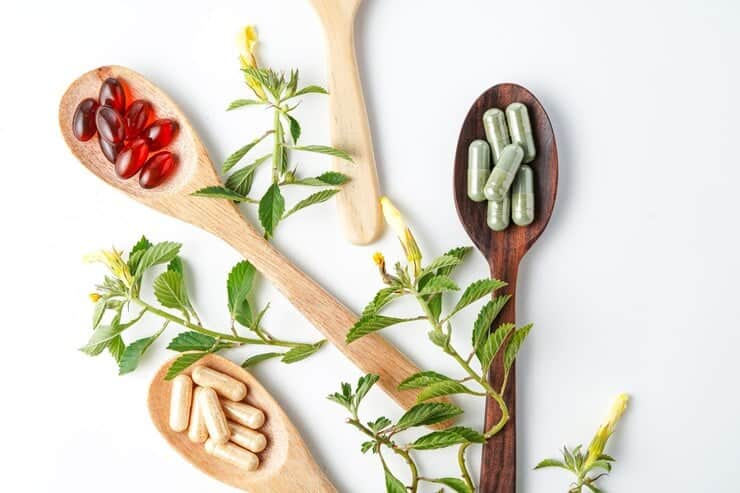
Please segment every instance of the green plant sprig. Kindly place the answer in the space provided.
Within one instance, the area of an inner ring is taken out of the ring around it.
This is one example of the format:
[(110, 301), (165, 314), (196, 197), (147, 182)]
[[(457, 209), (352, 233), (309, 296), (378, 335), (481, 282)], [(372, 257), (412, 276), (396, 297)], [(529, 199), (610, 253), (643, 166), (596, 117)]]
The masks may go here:
[[(311, 356), (323, 346), (324, 340), (313, 343), (287, 341), (273, 337), (261, 324), (269, 305), (256, 313), (250, 298), (256, 274), (255, 268), (247, 261), (240, 262), (233, 267), (227, 279), (228, 306), (231, 322), (228, 332), (217, 331), (205, 327), (193, 306), (188, 293), (182, 259), (179, 254), (182, 245), (172, 242), (152, 243), (143, 236), (131, 250), (125, 260), (118, 250), (102, 251), (87, 257), (89, 261), (102, 263), (108, 267), (109, 273), (91, 296), (95, 303), (92, 322), (93, 333), (88, 342), (81, 350), (88, 355), (97, 356), (107, 349), (119, 365), (119, 375), (134, 371), (145, 353), (171, 323), (189, 330), (177, 335), (169, 342), (168, 349), (181, 353), (168, 370), (165, 378), (170, 379), (206, 355), (226, 349), (244, 346), (268, 346), (276, 350), (256, 354), (246, 359), (241, 366), (248, 367), (269, 359), (278, 358), (285, 363), (293, 363)], [(150, 336), (126, 344), (122, 336), (125, 331), (140, 322), (147, 314), (162, 320), (162, 327)], [(166, 266), (165, 270), (157, 275), (152, 282), (154, 294), (160, 306), (156, 306), (142, 298), (140, 294), (144, 276), (160, 266)], [(237, 327), (245, 327), (254, 334), (249, 337), (241, 336)], [(124, 310), (135, 313), (124, 322)]]
[[(257, 99), (237, 99), (229, 105), (228, 110), (257, 106), (273, 110), (273, 128), (269, 130), (231, 154), (222, 165), (223, 174), (231, 173), (226, 179), (224, 186), (207, 187), (195, 192), (196, 196), (226, 199), (236, 202), (258, 205), (258, 216), (267, 238), (273, 237), (279, 222), (307, 207), (327, 201), (340, 191), (340, 187), (350, 180), (346, 175), (333, 171), (326, 171), (314, 177), (299, 177), (297, 168), (288, 162), (293, 151), (317, 153), (333, 156), (351, 162), (351, 158), (345, 151), (322, 145), (298, 145), (303, 129), (293, 113), (300, 103), (296, 98), (310, 94), (328, 94), (324, 88), (312, 84), (298, 90), (299, 70), (291, 70), (289, 74), (246, 65), (242, 67), (247, 84)], [(271, 171), (272, 179), (271, 184), (258, 200), (250, 197), (255, 173), (269, 160), (272, 164)], [(287, 209), (281, 188), (296, 185), (323, 188), (296, 203), (293, 207)], [(233, 170), (251, 150), (271, 135), (273, 142), (272, 151), (257, 158), (245, 167)]]

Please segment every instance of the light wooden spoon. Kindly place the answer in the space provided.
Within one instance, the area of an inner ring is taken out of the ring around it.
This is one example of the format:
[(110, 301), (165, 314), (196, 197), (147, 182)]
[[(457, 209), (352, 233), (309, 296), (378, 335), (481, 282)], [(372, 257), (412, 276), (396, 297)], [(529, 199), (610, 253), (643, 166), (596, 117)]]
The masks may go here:
[[(59, 117), (62, 134), (73, 153), (85, 167), (104, 181), (142, 203), (159, 211), (197, 226), (219, 237), (231, 245), (255, 266), (317, 328), (362, 371), (379, 375), (381, 388), (407, 410), (416, 403), (417, 391), (400, 391), (397, 386), (407, 377), (419, 371), (409, 359), (379, 335), (371, 334), (349, 345), (345, 341), (346, 334), (358, 317), (284, 257), (244, 220), (240, 212), (231, 201), (193, 197), (192, 192), (208, 186), (220, 185), (220, 181), (199, 137), (183, 113), (165, 93), (138, 73), (121, 66), (104, 66), (83, 75), (70, 86), (62, 97), (59, 110)], [(179, 164), (175, 174), (161, 187), (149, 190), (142, 189), (136, 179), (122, 180), (115, 174), (114, 167), (103, 156), (95, 139), (82, 143), (72, 135), (71, 125), (73, 114), (79, 102), (84, 98), (97, 96), (101, 82), (109, 77), (119, 78), (129, 89), (131, 97), (145, 99), (151, 102), (159, 118), (174, 118), (180, 125), (179, 134), (170, 147), (179, 157)]]
[[(237, 365), (217, 355), (208, 355), (196, 363), (226, 374), (245, 383), (249, 390), (246, 402), (264, 411), (267, 420), (260, 430), (268, 439), (268, 447), (259, 454), (260, 466), (256, 471), (247, 472), (207, 454), (203, 445), (190, 442), (186, 432), (174, 432), (169, 427), (169, 415), (171, 383), (163, 378), (172, 362), (165, 363), (153, 378), (148, 395), (148, 407), (155, 426), (169, 444), (194, 466), (217, 480), (251, 493), (333, 493), (337, 491), (314, 460), (298, 431), (278, 403), (252, 375)], [(182, 372), (189, 375), (194, 366)]]
[(334, 169), (352, 177), (350, 181), (337, 196), (339, 213), (345, 235), (354, 244), (368, 244), (375, 240), (384, 229), (379, 206), (379, 187), (371, 134), (355, 55), (354, 32), (355, 15), (362, 0), (310, 0), (325, 29), (328, 56), (332, 145), (349, 153), (353, 159), (353, 164), (339, 159), (334, 159)]

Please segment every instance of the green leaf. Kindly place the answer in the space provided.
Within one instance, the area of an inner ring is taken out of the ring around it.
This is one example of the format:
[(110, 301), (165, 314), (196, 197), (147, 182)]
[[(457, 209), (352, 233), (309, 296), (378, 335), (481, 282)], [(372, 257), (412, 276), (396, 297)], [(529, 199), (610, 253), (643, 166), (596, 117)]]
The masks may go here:
[(366, 335), (399, 323), (410, 321), (411, 319), (398, 318), (379, 315), (373, 315), (368, 317), (364, 317), (358, 320), (355, 324), (349, 331), (346, 337), (347, 343), (350, 343)]
[(505, 369), (507, 372), (511, 368), (522, 345), (530, 331), (533, 325), (532, 324), (528, 324), (515, 332), (507, 346), (505, 352), (504, 363)]
[(441, 275), (432, 277), (424, 286), (420, 293), (423, 296), (450, 291), (457, 291), (459, 288), (456, 283), (446, 276)]
[(478, 354), (481, 345), (488, 335), (492, 324), (503, 308), (510, 299), (512, 295), (502, 295), (494, 298), (488, 302), (482, 307), (474, 324), (474, 328), (472, 334), (472, 344), (474, 349)]
[(480, 433), (468, 427), (456, 426), (440, 431), (436, 431), (423, 436), (416, 440), (411, 446), (415, 449), (422, 450), (426, 450), (443, 448), (458, 444), (473, 443), (485, 443), (485, 437)]
[(448, 335), (441, 330), (434, 329), (428, 332), (428, 338), (436, 345), (443, 348), (445, 347), (448, 341)]
[(123, 352), (119, 362), (119, 375), (123, 375), (134, 371), (137, 367), (141, 358), (146, 351), (156, 340), (162, 332), (162, 329), (152, 336), (140, 339), (128, 345)]
[(167, 349), (179, 352), (196, 351), (207, 351), (214, 347), (216, 343), (216, 338), (193, 331), (189, 331), (178, 334), (175, 338), (174, 337), (167, 347)]
[(146, 250), (152, 246), (152, 244), (146, 236), (142, 235), (142, 236), (138, 241), (132, 248), (129, 254), (129, 256), (137, 252)]
[(121, 336), (119, 335), (111, 339), (107, 344), (107, 348), (109, 352), (116, 362), (119, 363), (124, 352), (126, 348), (126, 346)]
[(601, 454), (597, 459), (598, 460), (603, 460), (611, 462), (615, 462), (616, 460), (612, 457), (609, 455), (605, 454)]
[(266, 137), (270, 133), (265, 133), (265, 134), (257, 138), (248, 144), (242, 147), (230, 155), (224, 162), (222, 168), (222, 172), (226, 173), (234, 167), (246, 154)]
[(297, 143), (301, 135), (301, 127), (299, 123), (296, 119), (289, 115), (285, 114), (286, 118), (288, 119), (290, 132), (294, 144), (298, 144)]
[(560, 468), (567, 470), (571, 470), (566, 464), (559, 460), (555, 459), (544, 459), (534, 467), (534, 470), (553, 467)]
[(169, 271), (176, 272), (183, 276), (184, 276), (184, 267), (182, 259), (178, 256), (168, 263), (167, 270)]
[(105, 312), (107, 304), (107, 299), (101, 298), (97, 300), (94, 306), (93, 314), (92, 319), (92, 328), (95, 329), (99, 326)]
[(247, 166), (236, 171), (226, 179), (225, 186), (227, 189), (245, 197), (250, 193), (253, 182), (255, 171), (266, 161), (273, 155), (271, 154), (266, 154), (268, 155), (262, 156)]
[(476, 281), (469, 285), (464, 292), (452, 312), (453, 315), (472, 303), (500, 288), (506, 286), (505, 282), (493, 279), (485, 279)]
[(293, 181), (291, 184), (297, 185), (316, 186), (324, 186), (329, 185), (336, 186), (343, 185), (351, 180), (348, 176), (338, 172), (328, 171), (316, 177), (297, 180)]
[(291, 348), (287, 353), (285, 353), (281, 360), (284, 363), (292, 363), (300, 361), (316, 353), (324, 344), (325, 339), (314, 344), (305, 344)]
[(255, 366), (260, 363), (270, 359), (283, 356), (286, 353), (274, 352), (268, 352), (255, 355), (248, 358), (243, 362), (241, 366), (246, 369)]
[(446, 403), (438, 403), (424, 403), (415, 405), (404, 414), (399, 420), (396, 426), (397, 430), (403, 430), (417, 426), (425, 426), (449, 420), (463, 413), (462, 409), (454, 405)]
[(446, 477), (447, 478), (442, 478), (430, 480), (430, 481), (435, 483), (442, 484), (451, 488), (457, 493), (473, 493), (473, 489), (472, 491), (463, 480), (458, 478)]
[(375, 446), (377, 442), (373, 441), (366, 441), (361, 444), (361, 453), (365, 454), (366, 452)]
[(398, 287), (389, 287), (388, 288), (384, 288), (377, 292), (373, 300), (364, 307), (361, 318), (365, 318), (378, 313), (385, 306), (396, 298), (401, 296), (398, 292)]
[(341, 190), (337, 189), (327, 189), (315, 193), (297, 203), (294, 207), (284, 214), (283, 219), (286, 218), (296, 212), (309, 206), (327, 201)]
[(258, 211), (259, 218), (262, 225), (268, 238), (272, 236), (275, 228), (283, 216), (285, 208), (285, 202), (278, 185), (273, 183), (268, 189), (260, 201)]
[(351, 162), (353, 161), (350, 155), (343, 151), (332, 147), (319, 145), (309, 145), (305, 146), (294, 146), (290, 149), (301, 151), (311, 152), (324, 154), (329, 155)]
[(419, 388), (423, 388), (436, 383), (449, 381), (453, 381), (451, 378), (439, 373), (432, 371), (423, 371), (412, 375), (400, 383), (398, 387), (399, 390), (406, 390)]
[(125, 325), (100, 325), (93, 333), (87, 344), (79, 350), (91, 356), (99, 355), (106, 347), (108, 342), (121, 334), (128, 327)]
[(291, 97), (295, 97), (307, 94), (314, 93), (324, 94), (328, 94), (327, 90), (319, 86), (315, 85), (311, 85), (301, 89), (294, 93)]
[(235, 191), (223, 186), (211, 186), (202, 188), (192, 193), (191, 196), (220, 199), (224, 199), (237, 202), (245, 201), (245, 197)]
[(481, 348), (479, 358), (482, 367), (484, 371), (488, 369), (492, 363), (494, 358), (501, 348), (508, 335), (515, 329), (515, 325), (510, 323), (506, 323), (500, 325), (496, 330), (490, 333), (486, 341)]
[(135, 275), (139, 277), (147, 270), (152, 267), (159, 264), (169, 263), (171, 261), (177, 256), (181, 247), (181, 244), (173, 242), (162, 242), (154, 245), (147, 249), (141, 256), (135, 271)]
[(367, 394), (379, 379), (380, 377), (374, 374), (367, 374), (359, 378), (357, 385), (355, 394), (353, 398), (353, 405), (356, 410), (361, 402)]
[(441, 382), (433, 383), (422, 390), (417, 397), (417, 401), (420, 402), (441, 396), (464, 393), (467, 394), (475, 394), (472, 390), (460, 383), (455, 381), (443, 381)]
[(228, 307), (231, 318), (248, 327), (252, 322), (252, 314), (247, 298), (253, 286), (256, 275), (256, 270), (250, 262), (245, 260), (236, 264), (230, 272), (227, 281), (227, 285)]
[(391, 420), (385, 417), (378, 417), (375, 422), (367, 422), (367, 426), (376, 433), (378, 433), (386, 428), (392, 424)]
[(226, 110), (229, 111), (247, 106), (258, 105), (265, 104), (262, 102), (257, 100), (249, 99), (238, 99), (231, 102)]
[(591, 464), (586, 472), (599, 468), (604, 470), (610, 473), (612, 469), (612, 465), (607, 461), (603, 460), (597, 460), (592, 463)]
[(174, 361), (168, 369), (164, 380), (170, 380), (174, 378), (183, 371), (196, 362), (208, 354), (210, 352), (202, 351), (194, 352), (184, 353)]
[(403, 483), (399, 480), (385, 467), (385, 479), (386, 493), (407, 493), (406, 488)]
[[(445, 256), (452, 256), (458, 258), (462, 262), (467, 254), (473, 249), (470, 247), (457, 247), (459, 248), (454, 248), (445, 253)], [(451, 266), (440, 268), (437, 274), (450, 276), (457, 266), (455, 265)]]
[(436, 273), (437, 269), (446, 268), (457, 266), (461, 263), (461, 259), (455, 256), (449, 255), (443, 255), (433, 260), (428, 266), (427, 266), (421, 271), (420, 277), (430, 274)]
[(187, 313), (190, 303), (184, 281), (182, 276), (179, 272), (169, 270), (159, 275), (153, 282), (153, 291), (159, 303), (168, 308), (172, 308), (181, 310)]

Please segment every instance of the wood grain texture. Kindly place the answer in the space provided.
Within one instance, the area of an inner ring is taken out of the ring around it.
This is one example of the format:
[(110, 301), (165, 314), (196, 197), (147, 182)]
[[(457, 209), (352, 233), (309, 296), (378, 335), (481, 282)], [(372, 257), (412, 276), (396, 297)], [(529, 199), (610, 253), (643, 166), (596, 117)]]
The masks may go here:
[(361, 2), (357, 0), (310, 0), (324, 26), (328, 58), (332, 145), (349, 153), (353, 159), (353, 163), (334, 158), (334, 169), (351, 177), (350, 181), (337, 196), (337, 203), (343, 231), (348, 240), (356, 244), (369, 244), (378, 238), (384, 226), (379, 205), (380, 193), (370, 128), (355, 53), (354, 30), (355, 15)]
[[(465, 120), (459, 137), (454, 166), (454, 196), (459, 217), (470, 238), (489, 262), (492, 278), (508, 281), (508, 286), (495, 294), (510, 294), (512, 298), (492, 326), (492, 330), (505, 322), (515, 322), (516, 292), (518, 268), (521, 259), (545, 229), (555, 204), (558, 178), (558, 163), (556, 143), (550, 121), (542, 105), (526, 88), (513, 84), (500, 84), (488, 89), (475, 101)], [(488, 228), (486, 221), (486, 202), (473, 202), (467, 196), (467, 160), (468, 146), (474, 139), (486, 139), (482, 121), (483, 112), (491, 108), (505, 109), (511, 102), (523, 102), (528, 109), (537, 147), (537, 157), (531, 164), (535, 177), (535, 221), (527, 227), (511, 226), (503, 232), (495, 232)], [(511, 415), (510, 421), (500, 433), (490, 439), (483, 449), (480, 488), (481, 493), (516, 493), (516, 386), (515, 369), (512, 369), (504, 397)], [(489, 378), (496, 389), (501, 387), (503, 376), (503, 354), (500, 354), (492, 366)], [(495, 401), (488, 399), (486, 406), (486, 429), (500, 421), (500, 410)]]
[[(358, 317), (284, 257), (245, 220), (238, 209), (231, 201), (193, 197), (192, 192), (208, 186), (221, 185), (220, 181), (201, 141), (183, 113), (167, 95), (138, 73), (121, 66), (105, 66), (85, 74), (72, 84), (62, 98), (59, 111), (61, 131), (68, 146), (83, 165), (104, 181), (145, 205), (208, 231), (230, 244), (255, 266), (315, 327), (362, 371), (380, 375), (379, 386), (406, 410), (415, 404), (418, 391), (399, 391), (398, 386), (405, 378), (419, 371), (409, 359), (379, 335), (370, 335), (349, 345), (345, 343), (345, 335)], [(104, 158), (95, 139), (81, 143), (72, 135), (70, 123), (77, 104), (86, 97), (96, 97), (102, 80), (108, 77), (116, 77), (122, 80), (134, 97), (149, 100), (153, 105), (159, 117), (173, 118), (180, 123), (180, 133), (170, 147), (179, 157), (178, 168), (174, 176), (161, 187), (149, 190), (141, 189), (136, 179), (122, 180), (115, 174), (114, 167)]]
[(222, 482), (251, 493), (336, 493), (337, 491), (316, 463), (298, 431), (281, 407), (263, 386), (248, 372), (237, 365), (217, 355), (208, 355), (183, 372), (189, 376), (196, 366), (205, 366), (226, 374), (246, 384), (249, 390), (245, 402), (264, 411), (266, 418), (265, 424), (258, 430), (267, 437), (268, 444), (265, 450), (259, 453), (260, 465), (256, 471), (246, 472), (232, 465), (207, 454), (203, 444), (194, 443), (189, 440), (186, 432), (173, 432), (168, 425), (172, 382), (163, 379), (174, 359), (164, 364), (154, 377), (149, 388), (148, 399), (149, 412), (156, 428), (169, 444), (182, 456), (201, 471)]

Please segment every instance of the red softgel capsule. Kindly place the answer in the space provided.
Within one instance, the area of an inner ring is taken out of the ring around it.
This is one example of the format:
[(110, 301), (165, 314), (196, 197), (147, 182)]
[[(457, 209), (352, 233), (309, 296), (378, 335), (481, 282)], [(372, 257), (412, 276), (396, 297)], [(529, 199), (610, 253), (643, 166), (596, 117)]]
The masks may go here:
[(171, 119), (159, 119), (155, 121), (144, 130), (143, 136), (149, 139), (150, 147), (150, 151), (156, 151), (162, 149), (171, 143), (177, 132), (179, 127), (176, 121)]
[(101, 137), (111, 143), (117, 144), (123, 141), (125, 136), (125, 129), (123, 119), (119, 113), (116, 110), (109, 106), (101, 106), (97, 109), (95, 122), (99, 133)]
[(115, 163), (118, 155), (123, 147), (123, 141), (117, 144), (113, 144), (109, 142), (104, 139), (98, 139), (101, 151), (108, 161)]
[(154, 188), (165, 182), (173, 173), (177, 166), (177, 156), (170, 152), (166, 151), (157, 154), (150, 158), (144, 166), (139, 177), (140, 186), (146, 189)]
[(125, 130), (125, 138), (128, 140), (136, 139), (146, 127), (152, 114), (152, 106), (148, 101), (142, 100), (137, 100), (130, 104), (124, 116)]
[(126, 99), (124, 87), (118, 79), (112, 78), (108, 78), (102, 83), (99, 94), (99, 103), (113, 108), (121, 114), (123, 114), (126, 110)]
[(141, 138), (133, 141), (124, 146), (117, 156), (115, 162), (115, 170), (118, 176), (124, 179), (130, 178), (140, 171), (145, 163), (149, 153), (148, 143), (145, 139)]
[(80, 141), (87, 141), (93, 137), (97, 132), (96, 121), (96, 114), (99, 104), (94, 98), (87, 98), (80, 102), (75, 111), (73, 118), (72, 127), (74, 136)]

